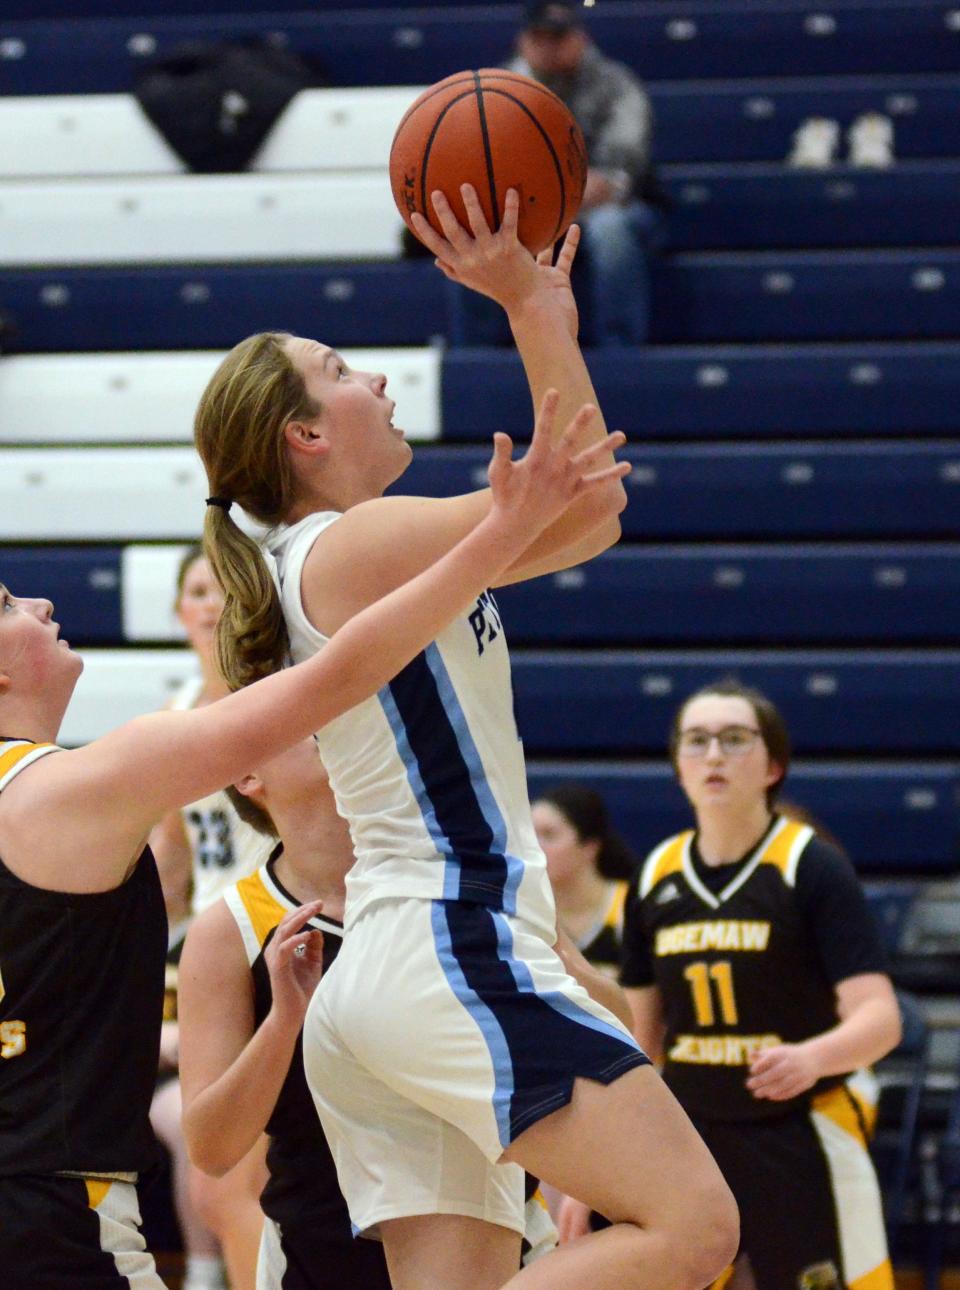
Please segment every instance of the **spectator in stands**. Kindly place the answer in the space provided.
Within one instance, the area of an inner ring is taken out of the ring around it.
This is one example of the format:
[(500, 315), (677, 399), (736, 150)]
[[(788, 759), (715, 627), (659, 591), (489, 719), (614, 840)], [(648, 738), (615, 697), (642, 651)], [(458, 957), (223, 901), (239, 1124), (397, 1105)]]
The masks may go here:
[(558, 921), (587, 961), (615, 976), (619, 972), (624, 906), (629, 882), (637, 866), (637, 858), (612, 827), (602, 797), (589, 787), (574, 782), (554, 786), (532, 802), (532, 817), (538, 840), (547, 858), (547, 868), (557, 905)]
[[(262, 1217), (258, 1197), (266, 1178), (263, 1143), (253, 1149), (249, 1157), (223, 1178), (211, 1179), (190, 1164), (182, 1132), (180, 1083), (176, 1076), (179, 1040), (176, 1007), (177, 964), (190, 913), (205, 909), (231, 883), (257, 869), (269, 851), (259, 834), (240, 819), (226, 795), (219, 791), (166, 815), (151, 833), (150, 842), (161, 875), (170, 928), (165, 1016), (161, 1049), (161, 1080), (151, 1108), (151, 1124), (170, 1154), (175, 1208), (184, 1244), (186, 1262), (184, 1290), (205, 1290), (222, 1285), (221, 1248), (233, 1290), (253, 1290)], [(223, 606), (223, 595), (198, 544), (192, 545), (181, 559), (177, 572), (174, 611), (198, 660), (198, 675), (185, 683), (168, 706), (174, 711), (186, 711), (203, 707), (230, 693), (217, 668), (213, 649), (214, 631)]]
[(789, 765), (789, 738), (780, 714), (765, 696), (734, 681), (721, 681), (696, 693), (677, 711), (669, 745), (675, 771), (694, 812), (696, 828), (664, 841), (645, 860), (627, 908), (622, 979), (634, 1010), (636, 1034), (647, 1051), (662, 1057), (664, 1077), (704, 1137), (740, 1205), (743, 1255), (758, 1290), (800, 1286), (892, 1288), (878, 1182), (869, 1156), (854, 1072), (888, 1053), (900, 1040), (899, 1012), (876, 929), (855, 873), (843, 855), (806, 825), (777, 813), (776, 799)]
[(576, 4), (536, 0), (526, 5), (524, 25), (517, 38), (516, 56), (509, 64), (510, 69), (534, 77), (561, 98), (574, 115), (584, 133), (589, 166), (583, 204), (577, 218), (582, 228), (589, 299), (586, 311), (594, 344), (643, 344), (649, 336), (651, 302), (649, 256), (662, 239), (664, 196), (656, 180), (651, 158), (653, 117), (650, 101), (640, 81), (628, 67), (605, 56), (590, 39), (581, 22)]

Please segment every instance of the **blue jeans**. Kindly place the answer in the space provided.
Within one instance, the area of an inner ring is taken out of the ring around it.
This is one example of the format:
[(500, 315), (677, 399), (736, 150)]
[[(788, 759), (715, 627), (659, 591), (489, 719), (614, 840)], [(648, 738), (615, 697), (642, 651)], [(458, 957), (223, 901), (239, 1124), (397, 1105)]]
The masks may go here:
[(582, 212), (579, 216), (586, 255), (586, 283), (589, 341), (596, 345), (646, 343), (650, 329), (651, 295), (649, 256), (663, 241), (663, 221), (659, 211), (636, 198), (625, 204), (607, 203)]
[[(649, 256), (663, 244), (664, 232), (662, 213), (636, 198), (623, 205), (610, 203), (579, 212), (578, 219), (582, 229), (581, 253), (574, 265), (572, 280), (580, 311), (582, 340), (585, 345), (646, 344), (650, 328), (651, 296)], [(488, 299), (451, 283), (449, 287), (449, 338), (452, 345), (510, 345), (511, 335), (503, 310)]]

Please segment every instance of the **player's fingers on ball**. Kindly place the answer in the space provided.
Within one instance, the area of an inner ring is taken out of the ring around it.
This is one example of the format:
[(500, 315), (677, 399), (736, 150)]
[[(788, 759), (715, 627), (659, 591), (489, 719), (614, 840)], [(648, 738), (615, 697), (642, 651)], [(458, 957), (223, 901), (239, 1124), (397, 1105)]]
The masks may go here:
[(463, 201), (471, 231), (476, 238), (488, 237), (491, 231), (475, 188), (470, 183), (465, 183), (460, 186), (460, 193)]
[(419, 240), (437, 256), (441, 253), (445, 245), (444, 239), (440, 236), (423, 214), (419, 212), (413, 212), (410, 217), (412, 227)]
[(449, 202), (441, 190), (436, 190), (430, 195), (434, 209), (448, 242), (458, 250), (469, 246), (472, 240), (469, 234), (458, 221)]
[(505, 196), (504, 213), (500, 223), (500, 230), (511, 236), (516, 234), (519, 217), (519, 193), (517, 189), (509, 188)]
[(546, 267), (550, 267), (553, 263), (553, 256), (554, 248), (552, 244), (538, 253), (536, 260), (538, 265)]

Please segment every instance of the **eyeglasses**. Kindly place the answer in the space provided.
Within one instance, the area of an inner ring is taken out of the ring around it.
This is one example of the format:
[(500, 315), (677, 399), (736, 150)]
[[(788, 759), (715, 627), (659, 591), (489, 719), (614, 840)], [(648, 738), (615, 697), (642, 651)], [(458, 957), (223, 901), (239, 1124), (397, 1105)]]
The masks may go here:
[(695, 758), (706, 756), (714, 740), (716, 740), (723, 755), (733, 757), (745, 756), (755, 744), (761, 733), (758, 729), (739, 726), (730, 726), (716, 732), (711, 732), (701, 728), (692, 728), (681, 732), (678, 743), (679, 753), (684, 756)]

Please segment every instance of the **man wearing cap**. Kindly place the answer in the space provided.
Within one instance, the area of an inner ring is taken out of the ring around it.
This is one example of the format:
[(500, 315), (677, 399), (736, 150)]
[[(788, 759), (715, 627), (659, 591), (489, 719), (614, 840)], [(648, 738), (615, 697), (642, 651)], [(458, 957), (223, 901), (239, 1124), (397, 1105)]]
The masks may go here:
[(593, 341), (597, 344), (646, 342), (649, 329), (650, 291), (647, 255), (661, 238), (664, 197), (655, 180), (650, 159), (652, 113), (649, 100), (638, 78), (627, 66), (603, 56), (583, 27), (579, 6), (554, 0), (535, 0), (525, 6), (524, 25), (517, 37), (516, 56), (508, 65), (510, 69), (533, 77), (560, 97), (580, 124), (585, 139), (589, 166), (585, 194), (578, 220), (583, 230)]

